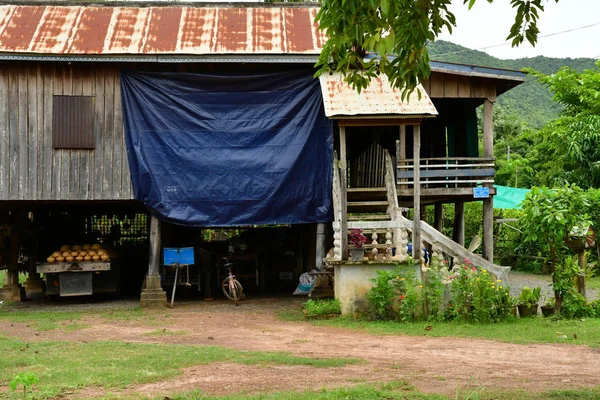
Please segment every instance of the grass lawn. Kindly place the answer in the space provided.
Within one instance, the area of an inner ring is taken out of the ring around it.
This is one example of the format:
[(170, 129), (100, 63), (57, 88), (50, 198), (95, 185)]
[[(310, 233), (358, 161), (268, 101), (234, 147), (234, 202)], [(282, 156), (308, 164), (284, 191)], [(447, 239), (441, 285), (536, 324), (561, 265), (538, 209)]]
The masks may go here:
[[(384, 321), (364, 321), (345, 318), (312, 322), (318, 325), (324, 325), (364, 330), (374, 334), (382, 334), (441, 337), (458, 337), (488, 339), (511, 343), (523, 344), (538, 343), (564, 343), (600, 347), (600, 319), (562, 320), (544, 319), (540, 318), (518, 319), (508, 322), (489, 324), (476, 324), (445, 322), (437, 323), (403, 323)], [(567, 335), (568, 339), (560, 339), (559, 335)], [(432, 326), (431, 330), (425, 330), (427, 326)], [(573, 338), (576, 333), (577, 339)]]
[(85, 326), (85, 325), (77, 323), (84, 314), (80, 312), (60, 311), (40, 311), (22, 310), (14, 311), (10, 309), (10, 306), (0, 307), (0, 321), (5, 321), (26, 323), (35, 329), (41, 331), (59, 329), (61, 326), (67, 329), (77, 329)]
[[(310, 321), (316, 325), (331, 326), (363, 330), (373, 334), (442, 337), (457, 337), (487, 339), (519, 344), (544, 343), (563, 343), (579, 345), (587, 345), (591, 347), (600, 347), (600, 319), (595, 318), (572, 320), (562, 320), (550, 318), (525, 318), (499, 323), (484, 324), (449, 322), (439, 322), (431, 323), (427, 322), (405, 323), (386, 321), (371, 321), (340, 317), (335, 319)], [(286, 311), (278, 313), (280, 318), (291, 321), (304, 321), (305, 319), (300, 310), (292, 312)], [(567, 340), (559, 338), (563, 334), (567, 336)], [(430, 330), (424, 329), (431, 326)], [(577, 339), (573, 338), (576, 333)]]
[[(466, 388), (458, 389), (452, 397), (438, 394), (423, 394), (404, 381), (375, 384), (364, 384), (346, 388), (338, 388), (314, 390), (314, 389), (298, 392), (291, 391), (264, 393), (252, 395), (241, 394), (219, 397), (204, 395), (199, 391), (169, 395), (170, 400), (376, 400), (380, 399), (391, 400), (516, 400), (551, 399), (600, 399), (600, 387), (588, 389), (547, 391), (540, 393), (530, 393), (523, 391), (504, 391), (488, 390), (484, 387)], [(132, 400), (144, 398), (140, 396), (130, 397), (119, 397), (119, 399)], [(152, 400), (164, 400), (164, 395)], [(109, 395), (102, 399), (118, 398)]]
[(93, 386), (104, 388), (108, 391), (112, 388), (123, 388), (129, 385), (160, 381), (180, 375), (184, 367), (220, 362), (230, 362), (251, 365), (255, 364), (304, 365), (316, 367), (337, 367), (361, 361), (357, 359), (339, 358), (319, 359), (304, 357), (296, 357), (284, 352), (256, 352), (240, 351), (214, 346), (201, 346), (142, 344), (109, 341), (84, 343), (80, 342), (52, 341), (28, 342), (0, 336), (0, 385), (7, 385), (10, 379), (20, 372), (34, 372), (39, 379), (38, 389), (41, 396), (52, 398), (79, 387)]

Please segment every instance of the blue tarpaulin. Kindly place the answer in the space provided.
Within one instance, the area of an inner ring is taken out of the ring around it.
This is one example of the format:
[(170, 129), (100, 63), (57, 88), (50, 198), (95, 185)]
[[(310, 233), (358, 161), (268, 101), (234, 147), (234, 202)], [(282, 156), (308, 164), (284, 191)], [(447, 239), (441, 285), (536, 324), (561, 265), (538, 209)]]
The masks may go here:
[(260, 74), (230, 74), (154, 73), (122, 72), (121, 82), (126, 141), (135, 199), (141, 201), (160, 218), (166, 221), (191, 226), (229, 226), (326, 222), (332, 219), (331, 178), (333, 144), (332, 125), (324, 114), (319, 82), (312, 78), (312, 71)]

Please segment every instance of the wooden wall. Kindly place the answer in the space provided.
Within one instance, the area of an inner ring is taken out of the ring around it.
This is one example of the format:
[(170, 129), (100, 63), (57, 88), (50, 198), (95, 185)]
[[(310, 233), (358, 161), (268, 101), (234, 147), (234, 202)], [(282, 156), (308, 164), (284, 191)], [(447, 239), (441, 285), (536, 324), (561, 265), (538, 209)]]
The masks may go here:
[(493, 79), (488, 79), (450, 74), (432, 71), (429, 78), (421, 83), (431, 98), (472, 98), (483, 99), (487, 98), (491, 101), (495, 101), (496, 97), (496, 84)]
[[(0, 200), (124, 200), (132, 198), (130, 174), (125, 146), (121, 106), (119, 70), (110, 66), (87, 64), (69, 65), (65, 63), (11, 63), (0, 64)], [(94, 95), (94, 124), (95, 150), (52, 149), (52, 111), (53, 95)]]

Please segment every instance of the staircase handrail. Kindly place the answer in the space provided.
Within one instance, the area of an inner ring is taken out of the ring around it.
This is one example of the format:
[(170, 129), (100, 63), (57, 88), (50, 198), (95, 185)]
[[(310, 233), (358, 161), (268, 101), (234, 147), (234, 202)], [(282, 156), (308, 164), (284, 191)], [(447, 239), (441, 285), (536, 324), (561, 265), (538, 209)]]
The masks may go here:
[[(433, 246), (439, 246), (443, 252), (457, 258), (468, 261), (475, 266), (486, 269), (504, 282), (508, 282), (508, 274), (512, 268), (508, 266), (500, 266), (489, 261), (477, 254), (469, 252), (465, 247), (455, 242), (424, 221), (421, 221), (421, 231), (423, 240)], [(402, 221), (402, 225), (412, 232), (413, 228), (413, 221), (407, 219), (399, 213)]]

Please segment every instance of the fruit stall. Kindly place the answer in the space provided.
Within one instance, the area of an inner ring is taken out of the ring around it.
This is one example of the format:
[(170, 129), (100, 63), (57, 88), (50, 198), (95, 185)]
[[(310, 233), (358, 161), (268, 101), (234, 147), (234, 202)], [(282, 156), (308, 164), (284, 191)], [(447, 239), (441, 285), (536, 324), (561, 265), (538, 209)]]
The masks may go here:
[(50, 296), (62, 296), (60, 297), (87, 295), (117, 291), (118, 273), (116, 266), (111, 262), (115, 252), (106, 246), (99, 244), (85, 244), (83, 245), (64, 245), (47, 257), (46, 262), (38, 264), (36, 268), (37, 272), (44, 275), (46, 283), (46, 294)]

